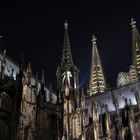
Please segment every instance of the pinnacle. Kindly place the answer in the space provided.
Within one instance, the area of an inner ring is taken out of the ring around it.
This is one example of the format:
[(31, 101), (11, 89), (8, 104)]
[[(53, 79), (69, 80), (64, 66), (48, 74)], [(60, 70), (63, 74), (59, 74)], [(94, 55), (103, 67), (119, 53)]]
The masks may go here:
[(4, 49), (4, 57), (6, 54), (6, 49)]
[(92, 43), (95, 43), (97, 39), (93, 33), (92, 37), (92, 41), (91, 39)]
[(29, 61), (27, 69), (27, 73), (32, 73), (31, 67), (31, 63)]
[(67, 29), (68, 29), (68, 24), (67, 19), (64, 24), (64, 28)]
[(136, 22), (134, 18), (131, 18), (131, 23), (129, 24), (133, 27), (132, 28), (136, 27)]
[(45, 85), (45, 74), (44, 70), (42, 70), (41, 83)]

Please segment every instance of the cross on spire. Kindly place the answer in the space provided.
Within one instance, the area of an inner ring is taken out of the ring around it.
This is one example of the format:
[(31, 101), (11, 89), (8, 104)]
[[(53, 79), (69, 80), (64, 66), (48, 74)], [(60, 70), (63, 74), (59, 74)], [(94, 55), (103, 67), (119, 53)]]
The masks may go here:
[(136, 22), (134, 18), (131, 18), (131, 24), (129, 24), (133, 27), (132, 28), (136, 27)]
[(92, 36), (92, 41), (91, 39), (92, 43), (92, 44), (96, 43), (97, 38), (96, 38), (94, 34)]

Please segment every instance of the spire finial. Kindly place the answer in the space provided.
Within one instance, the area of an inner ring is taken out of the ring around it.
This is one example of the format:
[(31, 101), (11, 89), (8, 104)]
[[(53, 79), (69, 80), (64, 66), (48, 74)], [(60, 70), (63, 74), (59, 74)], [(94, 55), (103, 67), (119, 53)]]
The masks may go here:
[(92, 44), (95, 44), (97, 39), (93, 33), (92, 38), (91, 42), (92, 40)]
[(132, 28), (136, 27), (136, 22), (134, 18), (131, 18), (131, 24), (129, 24), (133, 27)]
[(67, 29), (68, 29), (68, 24), (67, 19), (64, 24), (64, 28)]
[(45, 74), (44, 70), (42, 70), (41, 83), (45, 85)]

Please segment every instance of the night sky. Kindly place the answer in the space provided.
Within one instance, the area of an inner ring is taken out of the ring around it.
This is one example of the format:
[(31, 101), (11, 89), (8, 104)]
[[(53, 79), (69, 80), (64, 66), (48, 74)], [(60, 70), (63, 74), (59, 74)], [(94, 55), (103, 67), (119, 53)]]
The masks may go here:
[(37, 71), (40, 74), (43, 68), (45, 70), (46, 80), (47, 86), (52, 82), (54, 90), (56, 87), (56, 71), (57, 67), (61, 62), (62, 51), (63, 47), (64, 27), (63, 25), (65, 20), (67, 20), (69, 24), (69, 34), (73, 59), (75, 66), (76, 64), (80, 71), (80, 85), (84, 85), (88, 84), (91, 56), (91, 39), (93, 32), (97, 38), (98, 49), (100, 53), (102, 60), (106, 77), (109, 84), (113, 87), (116, 85), (116, 81), (118, 73), (122, 71), (126, 71), (127, 72), (131, 63), (131, 28), (130, 23), (131, 17), (135, 18), (137, 22), (137, 27), (140, 32), (140, 3), (134, 0), (130, 2), (128, 1), (107, 1), (102, 2), (98, 0), (99, 2), (92, 0), (92, 3), (88, 1), (84, 2), (76, 0), (74, 2), (70, 1), (56, 1), (41, 3), (15, 3), (1, 4), (0, 9), (0, 35), (3, 35), (2, 42), (3, 46), (0, 48), (6, 48), (9, 56), (18, 62), (21, 54), (24, 54), (25, 65), (26, 63), (31, 62), (34, 75)]

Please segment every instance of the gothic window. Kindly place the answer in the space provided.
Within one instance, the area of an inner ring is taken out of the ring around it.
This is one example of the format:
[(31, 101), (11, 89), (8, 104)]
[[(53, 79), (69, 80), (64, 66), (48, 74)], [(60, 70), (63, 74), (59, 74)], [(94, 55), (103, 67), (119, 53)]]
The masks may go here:
[(68, 72), (64, 72), (62, 75), (63, 79), (62, 82), (63, 80), (63, 85), (67, 84), (65, 83), (66, 81), (66, 77), (69, 85), (69, 87), (71, 83), (70, 82), (72, 75), (70, 71), (66, 71)]

